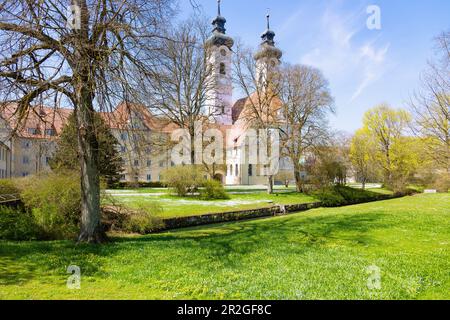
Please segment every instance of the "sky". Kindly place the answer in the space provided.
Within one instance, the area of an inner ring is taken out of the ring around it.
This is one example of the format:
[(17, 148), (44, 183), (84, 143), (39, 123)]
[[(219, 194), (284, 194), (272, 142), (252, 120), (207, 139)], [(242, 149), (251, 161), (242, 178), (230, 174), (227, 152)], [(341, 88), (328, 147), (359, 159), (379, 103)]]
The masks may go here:
[[(362, 118), (365, 111), (381, 103), (386, 103), (396, 108), (406, 108), (410, 97), (420, 84), (420, 76), (435, 53), (433, 39), (445, 30), (450, 30), (450, 0), (272, 0), (222, 0), (222, 14), (227, 20), (227, 34), (235, 38), (239, 38), (248, 45), (255, 48), (259, 45), (261, 33), (266, 29), (266, 15), (269, 9), (271, 17), (271, 28), (276, 34), (276, 45), (284, 52), (283, 61), (293, 64), (306, 64), (320, 69), (329, 81), (331, 92), (335, 99), (336, 114), (330, 117), (330, 125), (335, 129), (350, 133), (362, 126)], [(212, 18), (217, 15), (217, 0), (192, 0), (197, 2), (206, 16)], [(368, 29), (367, 21), (373, 21), (373, 11), (367, 12), (368, 7), (375, 5), (380, 9), (380, 29)], [(193, 11), (189, 0), (181, 0), (181, 17), (190, 15)]]

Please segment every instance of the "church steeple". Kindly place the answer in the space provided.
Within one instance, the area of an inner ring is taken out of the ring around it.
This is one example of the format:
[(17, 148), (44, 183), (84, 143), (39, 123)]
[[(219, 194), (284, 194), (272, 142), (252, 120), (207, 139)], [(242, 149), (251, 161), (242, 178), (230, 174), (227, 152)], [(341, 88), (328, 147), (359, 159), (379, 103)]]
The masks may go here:
[(205, 46), (207, 51), (208, 59), (208, 65), (212, 67), (209, 76), (211, 84), (211, 88), (207, 93), (207, 98), (205, 104), (205, 110), (207, 115), (213, 118), (212, 121), (222, 125), (232, 125), (232, 95), (233, 91), (232, 80), (232, 49), (234, 42), (232, 38), (225, 34), (226, 31), (225, 26), (226, 20), (221, 14), (221, 0), (217, 1), (217, 17), (212, 21), (213, 27), (212, 34), (206, 42)]
[(276, 33), (271, 30), (270, 29), (270, 14), (267, 14), (266, 19), (267, 17), (267, 30), (262, 34), (261, 38), (263, 39), (263, 43), (266, 43), (272, 46), (276, 45), (275, 44), (274, 40), (275, 34)]
[(227, 36), (225, 33), (226, 33), (226, 27), (225, 29), (226, 20), (221, 14), (221, 0), (217, 0), (218, 4), (217, 17), (211, 22), (214, 27), (212, 31), (213, 33), (211, 37), (207, 40), (206, 44), (209, 45), (214, 45), (219, 46), (226, 45), (230, 50), (234, 43), (234, 42), (232, 38)]
[(275, 32), (270, 29), (270, 14), (267, 14), (266, 18), (267, 20), (267, 28), (265, 32), (261, 35), (262, 41), (262, 42), (258, 51), (255, 56), (255, 60), (259, 60), (263, 58), (270, 58), (278, 60), (280, 60), (282, 56), (282, 51), (275, 47), (275, 42), (274, 40), (275, 36)]
[(256, 73), (257, 79), (259, 84), (264, 85), (269, 78), (269, 76), (275, 68), (276, 69), (281, 63), (282, 51), (275, 46), (275, 32), (270, 29), (270, 14), (267, 14), (266, 18), (267, 20), (267, 28), (265, 32), (261, 35), (262, 41), (258, 50), (254, 57), (256, 61)]

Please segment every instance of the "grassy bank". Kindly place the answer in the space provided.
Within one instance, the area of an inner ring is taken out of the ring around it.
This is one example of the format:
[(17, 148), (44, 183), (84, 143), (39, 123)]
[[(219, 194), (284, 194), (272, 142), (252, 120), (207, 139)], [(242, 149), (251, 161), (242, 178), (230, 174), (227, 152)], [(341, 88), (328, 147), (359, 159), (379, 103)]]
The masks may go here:
[[(341, 208), (319, 209), (291, 216), (228, 224), (141, 237), (118, 238), (112, 243), (102, 246), (77, 246), (68, 241), (48, 242), (0, 242), (0, 298), (45, 299), (53, 298), (72, 299), (146, 298), (155, 299), (199, 298), (294, 299), (406, 299), (433, 298), (450, 299), (450, 195), (423, 195)], [(72, 291), (66, 288), (66, 268), (70, 265), (80, 265), (82, 274), (81, 290)], [(374, 265), (381, 269), (381, 290), (369, 290), (367, 286), (367, 268)]]

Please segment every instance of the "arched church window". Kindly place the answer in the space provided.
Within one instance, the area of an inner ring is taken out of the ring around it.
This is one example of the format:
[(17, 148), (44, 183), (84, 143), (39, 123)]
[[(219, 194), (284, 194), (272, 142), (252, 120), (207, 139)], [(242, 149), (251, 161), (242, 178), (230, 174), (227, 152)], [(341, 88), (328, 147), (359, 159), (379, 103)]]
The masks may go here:
[(225, 75), (226, 73), (225, 65), (224, 63), (220, 63), (220, 74)]
[(236, 164), (235, 167), (235, 176), (238, 176), (239, 174), (238, 164)]

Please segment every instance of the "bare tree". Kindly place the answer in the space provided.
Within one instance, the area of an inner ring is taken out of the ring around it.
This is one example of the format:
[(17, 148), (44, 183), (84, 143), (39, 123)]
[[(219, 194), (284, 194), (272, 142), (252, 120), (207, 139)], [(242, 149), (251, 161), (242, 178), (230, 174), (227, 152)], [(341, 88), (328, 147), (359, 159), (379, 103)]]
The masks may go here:
[(208, 123), (214, 114), (208, 106), (208, 92), (214, 89), (215, 83), (212, 77), (213, 67), (208, 62), (208, 51), (205, 45), (207, 37), (207, 26), (203, 19), (197, 17), (193, 17), (181, 23), (176, 28), (166, 31), (160, 54), (157, 59), (158, 65), (150, 76), (143, 79), (143, 92), (148, 102), (150, 110), (155, 114), (164, 117), (180, 128), (188, 130), (191, 143), (191, 164), (195, 163), (195, 152), (194, 147), (196, 123)]
[(436, 39), (437, 51), (440, 57), (434, 61), (430, 62), (428, 69), (422, 77), (422, 88), (414, 96), (411, 100), (410, 106), (414, 115), (414, 124), (413, 131), (424, 140), (428, 155), (433, 159), (438, 166), (450, 174), (450, 30), (442, 34)]
[(281, 133), (282, 132), (283, 149), (293, 164), (297, 191), (302, 193), (304, 185), (301, 176), (302, 167), (301, 162), (305, 157), (313, 148), (323, 144), (327, 136), (327, 113), (334, 112), (333, 105), (333, 99), (330, 92), (327, 81), (319, 70), (307, 66), (295, 65), (285, 65), (281, 72), (280, 98), (282, 102), (283, 122)]
[(78, 139), (81, 176), (82, 201), (81, 206), (81, 230), (78, 241), (89, 242), (101, 242), (104, 238), (100, 223), (100, 192), (98, 168), (98, 143), (95, 136), (94, 115), (97, 110), (106, 111), (113, 108), (120, 101), (130, 99), (136, 84), (135, 75), (141, 73), (146, 73), (154, 67), (155, 48), (160, 46), (160, 27), (172, 12), (171, 0), (74, 0), (70, 1), (58, 0), (35, 1), (31, 0), (0, 0), (0, 97), (7, 103), (17, 102), (16, 114), (22, 120), (26, 118), (32, 103), (37, 102), (56, 105), (63, 104), (71, 105), (75, 111), (78, 130)]
[[(279, 128), (280, 124), (280, 120), (279, 115), (281, 107), (281, 102), (279, 97), (280, 83), (280, 75), (277, 63), (271, 64), (267, 62), (266, 71), (262, 72), (262, 67), (258, 60), (258, 53), (256, 54), (250, 49), (243, 46), (238, 42), (233, 61), (234, 71), (234, 82), (239, 90), (243, 92), (245, 101), (243, 109), (240, 115), (241, 120), (245, 122), (249, 128), (266, 131), (269, 138), (271, 129)], [(273, 193), (274, 176), (271, 174), (267, 174), (267, 191), (269, 194)], [(278, 50), (273, 46), (270, 50)], [(281, 58), (281, 51), (278, 58)], [(267, 146), (270, 150), (270, 145)]]

